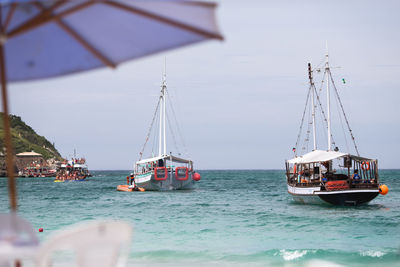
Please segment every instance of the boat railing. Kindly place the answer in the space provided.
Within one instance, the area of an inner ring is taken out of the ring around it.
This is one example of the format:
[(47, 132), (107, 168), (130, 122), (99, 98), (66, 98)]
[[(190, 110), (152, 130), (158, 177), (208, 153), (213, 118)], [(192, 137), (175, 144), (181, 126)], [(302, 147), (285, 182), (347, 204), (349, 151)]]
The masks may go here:
[(298, 187), (316, 187), (321, 186), (321, 182), (317, 181), (319, 182), (303, 182), (297, 183), (296, 181), (295, 186)]
[(374, 189), (378, 188), (378, 183), (366, 182), (364, 183), (350, 184), (350, 188), (355, 189)]
[(309, 181), (302, 179), (299, 183), (297, 178), (293, 177), (292, 177), (287, 180), (288, 184), (289, 184), (296, 187), (316, 187), (321, 186), (321, 190), (326, 190), (326, 183), (342, 181), (345, 181), (348, 185), (348, 189), (373, 189), (378, 188), (378, 183), (374, 180), (366, 180), (368, 179), (363, 180), (355, 181), (352, 179), (337, 179), (339, 180), (329, 179), (329, 180), (325, 182), (315, 181)]

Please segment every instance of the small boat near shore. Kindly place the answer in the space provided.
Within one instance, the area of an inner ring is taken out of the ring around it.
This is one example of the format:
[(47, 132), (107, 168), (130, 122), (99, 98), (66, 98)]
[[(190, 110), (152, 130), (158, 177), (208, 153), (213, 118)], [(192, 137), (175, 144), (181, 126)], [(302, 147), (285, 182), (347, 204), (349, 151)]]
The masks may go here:
[(26, 167), (18, 173), (18, 176), (21, 177), (55, 177), (56, 175), (56, 170), (49, 167), (50, 166), (39, 164), (36, 164)]
[[(133, 174), (129, 182), (129, 177), (128, 179), (128, 184), (133, 184), (137, 187), (146, 190), (160, 191), (173, 190), (184, 190), (193, 189), (195, 183), (201, 179), (200, 174), (194, 171), (192, 160), (180, 157), (180, 152), (177, 156), (167, 152), (166, 126), (167, 110), (166, 108), (167, 104), (166, 97), (168, 96), (166, 82), (166, 77), (164, 72), (159, 99), (145, 143), (141, 152), (139, 160), (135, 164)], [(150, 137), (154, 122), (158, 117), (159, 123), (158, 136), (154, 132), (154, 140), (158, 140), (158, 156), (153, 156), (155, 151), (151, 151), (151, 156), (142, 160), (143, 152)], [(125, 188), (120, 187), (121, 191), (126, 191)], [(174, 110), (172, 116), (176, 119)], [(168, 128), (172, 131), (170, 124)], [(170, 105), (171, 110), (174, 105)], [(174, 137), (174, 142), (176, 146), (176, 141)], [(167, 122), (171, 122), (169, 118)], [(178, 130), (179, 132), (179, 127), (177, 124)]]
[[(321, 72), (322, 69), (318, 69), (312, 70), (310, 62), (308, 65), (309, 79), (310, 84), (305, 107), (296, 145), (293, 149), (295, 157), (286, 161), (286, 176), (288, 193), (292, 195), (294, 200), (301, 203), (321, 203), (326, 202), (335, 205), (357, 205), (367, 203), (377, 197), (380, 192), (383, 195), (388, 192), (388, 187), (380, 184), (378, 169), (378, 160), (360, 156), (356, 143), (336, 87), (331, 72), (328, 59), (328, 54), (326, 54), (326, 58), (322, 83), (326, 88), (326, 110), (323, 109), (321, 98), (322, 85), (318, 92), (314, 83), (313, 76), (314, 71)], [(347, 152), (340, 152), (333, 139), (331, 128), (330, 99), (330, 86), (333, 86), (341, 117), (339, 121), (345, 121), (349, 134), (354, 146), (355, 154)], [(316, 112), (320, 112), (322, 124), (323, 128), (327, 129), (326, 134), (328, 141), (328, 146), (326, 150), (317, 149)], [(297, 155), (299, 143), (305, 116), (307, 109), (307, 105), (309, 108), (309, 120), (302, 150), (306, 150), (309, 139), (313, 140), (313, 150), (302, 155)], [(313, 135), (311, 139), (309, 136), (312, 131)], [(311, 101), (311, 106), (307, 104)]]
[(77, 181), (82, 181), (86, 179), (86, 178), (90, 176), (86, 162), (85, 158), (73, 158), (70, 160), (65, 160), (57, 169), (56, 177), (54, 181), (55, 182)]

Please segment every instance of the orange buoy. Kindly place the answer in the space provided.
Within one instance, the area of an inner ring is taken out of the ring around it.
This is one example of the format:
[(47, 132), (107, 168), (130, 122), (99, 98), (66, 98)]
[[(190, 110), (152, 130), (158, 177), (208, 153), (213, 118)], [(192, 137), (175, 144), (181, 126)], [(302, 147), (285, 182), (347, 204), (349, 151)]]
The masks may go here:
[(380, 185), (379, 188), (379, 193), (382, 195), (386, 195), (389, 191), (388, 187), (384, 184), (382, 185)]
[(43, 232), (43, 228), (39, 228), (38, 230), (39, 232)]
[(192, 178), (194, 181), (199, 181), (201, 179), (201, 175), (198, 173), (193, 173)]

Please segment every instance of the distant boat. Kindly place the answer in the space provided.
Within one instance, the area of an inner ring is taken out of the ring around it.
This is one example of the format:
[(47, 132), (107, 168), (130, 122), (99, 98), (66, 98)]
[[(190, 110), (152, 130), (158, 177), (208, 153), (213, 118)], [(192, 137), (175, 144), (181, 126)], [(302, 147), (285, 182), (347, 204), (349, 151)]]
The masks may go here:
[(91, 176), (88, 170), (88, 166), (87, 166), (85, 158), (72, 158), (71, 160), (67, 160), (63, 161), (59, 167), (57, 169), (56, 177), (54, 181), (55, 182), (76, 181), (82, 181), (86, 179), (87, 177)]
[[(376, 159), (372, 159), (360, 156), (341, 101), (332, 76), (327, 53), (326, 55), (325, 68), (316, 70), (319, 72), (324, 69), (324, 77), (321, 83), (326, 86), (326, 110), (324, 110), (321, 99), (322, 85), (320, 91), (317, 90), (313, 80), (313, 76), (314, 70), (311, 69), (311, 63), (308, 64), (309, 78), (310, 85), (302, 120), (296, 145), (293, 149), (295, 156), (294, 158), (286, 161), (286, 175), (288, 192), (293, 196), (294, 200), (303, 203), (315, 203), (326, 202), (336, 205), (357, 205), (369, 202), (375, 198), (379, 193), (386, 194), (388, 190), (386, 185), (379, 186), (378, 162)], [(352, 141), (357, 155), (353, 155), (347, 152), (342, 153), (333, 141), (331, 130), (330, 97), (330, 85), (333, 87), (336, 99), (339, 107), (341, 120), (345, 121)], [(303, 150), (308, 147), (309, 135), (312, 131), (313, 150), (301, 155), (297, 155), (297, 152), (305, 116), (310, 98), (311, 100), (309, 122)], [(320, 114), (323, 122), (323, 127), (327, 129), (326, 134), (328, 141), (328, 148), (323, 150), (317, 148), (317, 139), (316, 116), (317, 110)]]
[[(152, 125), (157, 116), (159, 119), (158, 146), (158, 155), (143, 159), (141, 159), (144, 150), (140, 153), (140, 159), (135, 163), (133, 176), (134, 181), (137, 187), (147, 190), (179, 190), (192, 189), (196, 181), (200, 181), (200, 175), (194, 171), (192, 160), (176, 156), (177, 155), (167, 154), (166, 125), (166, 98), (167, 90), (165, 73), (164, 72), (159, 101), (152, 121)], [(145, 146), (149, 137), (148, 134), (145, 144)], [(150, 132), (152, 127), (151, 125)]]
[(42, 164), (31, 164), (31, 165), (24, 168), (23, 170), (19, 171), (18, 176), (21, 177), (52, 177), (56, 176), (56, 171), (55, 169), (51, 169), (49, 166)]

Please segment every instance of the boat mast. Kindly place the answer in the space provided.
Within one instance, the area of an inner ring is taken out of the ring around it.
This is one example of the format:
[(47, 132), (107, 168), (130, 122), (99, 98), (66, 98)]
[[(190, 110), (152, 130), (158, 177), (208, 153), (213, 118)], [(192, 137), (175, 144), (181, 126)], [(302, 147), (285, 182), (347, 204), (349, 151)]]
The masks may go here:
[(166, 59), (165, 57), (164, 67), (164, 71), (162, 88), (163, 98), (163, 137), (164, 151), (164, 155), (168, 155), (166, 153), (167, 150), (166, 149), (166, 99), (165, 95), (166, 85)]
[(159, 156), (166, 155), (166, 103), (166, 98), (165, 94), (166, 88), (166, 60), (165, 58), (164, 72), (163, 72), (161, 89), (160, 102), (160, 117), (159, 138)]
[(312, 92), (312, 115), (313, 133), (313, 150), (315, 150), (317, 149), (316, 140), (316, 130), (315, 113), (314, 95), (314, 84), (312, 76), (311, 64), (309, 62), (308, 64), (308, 69), (309, 75), (310, 85)]
[(162, 156), (162, 137), (163, 115), (163, 86), (162, 86), (160, 98), (160, 118), (159, 116), (160, 121), (159, 128), (159, 151), (158, 155), (161, 156)]
[(329, 61), (328, 50), (328, 46), (326, 43), (326, 56), (325, 71), (327, 95), (327, 117), (328, 143), (328, 151), (332, 150), (331, 149), (331, 128), (330, 109), (330, 97), (329, 78)]

